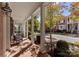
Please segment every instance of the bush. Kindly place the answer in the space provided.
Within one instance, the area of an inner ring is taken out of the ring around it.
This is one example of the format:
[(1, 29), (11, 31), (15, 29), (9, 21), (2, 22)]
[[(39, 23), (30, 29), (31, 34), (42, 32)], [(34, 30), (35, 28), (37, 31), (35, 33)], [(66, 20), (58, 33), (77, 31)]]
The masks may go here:
[(67, 57), (65, 56), (70, 56), (69, 46), (67, 42), (62, 40), (59, 40), (56, 45), (56, 48), (54, 50), (54, 56), (55, 56), (59, 57), (57, 56), (61, 57), (65, 57), (63, 56)]

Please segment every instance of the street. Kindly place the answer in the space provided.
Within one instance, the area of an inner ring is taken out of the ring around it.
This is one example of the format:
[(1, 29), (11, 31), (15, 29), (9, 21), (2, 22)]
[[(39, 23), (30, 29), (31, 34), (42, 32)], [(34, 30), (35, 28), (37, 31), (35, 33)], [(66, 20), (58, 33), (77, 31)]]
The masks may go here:
[[(75, 37), (63, 35), (57, 34), (52, 34), (52, 38), (54, 38), (58, 40), (64, 40), (68, 42), (74, 43), (75, 42), (79, 42), (79, 37)], [(50, 34), (46, 34), (45, 37), (46, 39), (47, 37), (46, 41), (50, 39)]]

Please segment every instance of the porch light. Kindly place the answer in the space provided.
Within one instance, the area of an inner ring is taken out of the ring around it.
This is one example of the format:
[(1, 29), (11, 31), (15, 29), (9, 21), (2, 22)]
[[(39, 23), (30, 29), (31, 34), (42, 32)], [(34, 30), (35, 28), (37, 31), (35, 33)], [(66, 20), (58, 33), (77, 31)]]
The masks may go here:
[(8, 3), (5, 3), (3, 7), (2, 6), (2, 10), (4, 10), (6, 12), (12, 12), (11, 8), (10, 8)]

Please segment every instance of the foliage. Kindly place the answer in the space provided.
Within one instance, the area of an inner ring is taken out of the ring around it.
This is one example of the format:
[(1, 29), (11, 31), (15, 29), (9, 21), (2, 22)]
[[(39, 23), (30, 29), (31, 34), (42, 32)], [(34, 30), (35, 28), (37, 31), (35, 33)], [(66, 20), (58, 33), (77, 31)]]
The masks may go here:
[(50, 22), (51, 24), (52, 29), (53, 28), (57, 25), (60, 20), (62, 16), (60, 11), (61, 7), (61, 5), (51, 5), (51, 4), (47, 6), (48, 12), (46, 17), (45, 18), (45, 25), (46, 29), (50, 29)]
[(38, 18), (37, 20), (37, 16), (35, 16), (34, 19), (34, 29), (35, 31), (39, 30), (39, 26), (40, 24)]
[(65, 56), (66, 57), (70, 56), (70, 53), (69, 46), (68, 42), (61, 40), (59, 40), (56, 45), (56, 48), (54, 50), (54, 56), (60, 57), (58, 56), (63, 57)]
[(72, 7), (76, 7), (79, 6), (79, 2), (73, 2), (72, 5)]
[[(37, 20), (37, 16), (35, 16), (33, 17), (34, 21), (34, 30), (37, 31), (38, 31), (39, 26), (40, 24), (38, 18)], [(32, 27), (31, 23), (31, 19), (29, 19), (28, 22), (28, 27), (30, 33), (31, 31), (31, 25)], [(27, 26), (27, 25), (26, 24), (26, 26)]]
[(74, 20), (74, 21), (79, 19), (79, 2), (73, 2), (71, 5), (71, 9), (70, 7), (69, 12), (71, 12), (71, 15), (68, 17), (72, 20)]
[(31, 31), (31, 18), (28, 22), (28, 27), (30, 33)]

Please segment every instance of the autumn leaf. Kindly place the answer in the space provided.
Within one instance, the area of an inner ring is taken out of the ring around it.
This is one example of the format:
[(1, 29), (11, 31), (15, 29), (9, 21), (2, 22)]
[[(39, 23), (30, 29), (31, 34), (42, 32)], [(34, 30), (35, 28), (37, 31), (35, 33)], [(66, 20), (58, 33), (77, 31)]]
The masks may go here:
[(79, 6), (79, 2), (73, 2), (72, 5), (72, 7), (76, 7)]

